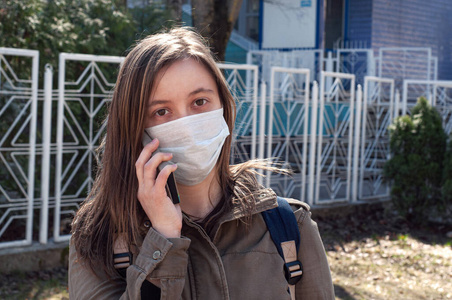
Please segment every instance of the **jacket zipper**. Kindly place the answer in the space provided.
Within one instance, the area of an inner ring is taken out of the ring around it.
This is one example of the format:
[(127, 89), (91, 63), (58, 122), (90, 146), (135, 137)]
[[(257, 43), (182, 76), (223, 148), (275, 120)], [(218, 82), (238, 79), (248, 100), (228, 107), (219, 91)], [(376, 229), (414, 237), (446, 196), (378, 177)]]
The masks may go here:
[(187, 218), (186, 219), (186, 224), (191, 227), (197, 229), (198, 231), (201, 235), (208, 243), (213, 250), (214, 250), (215, 256), (219, 270), (223, 285), (223, 291), (224, 299), (230, 299), (229, 294), (227, 282), (225, 273), (224, 266), (222, 262), (221, 257), (218, 250), (211, 240), (210, 238), (203, 228), (199, 225)]

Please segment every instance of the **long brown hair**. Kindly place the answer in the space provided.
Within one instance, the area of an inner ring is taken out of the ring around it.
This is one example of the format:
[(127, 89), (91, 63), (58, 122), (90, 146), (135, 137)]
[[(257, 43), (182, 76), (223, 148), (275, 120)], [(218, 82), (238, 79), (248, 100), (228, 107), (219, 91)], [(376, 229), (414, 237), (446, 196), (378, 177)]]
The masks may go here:
[[(157, 73), (178, 60), (192, 58), (203, 64), (211, 73), (217, 84), (219, 94), (223, 107), (225, 119), (231, 133), (235, 120), (235, 103), (223, 75), (217, 66), (214, 58), (201, 36), (187, 28), (177, 28), (166, 32), (150, 36), (140, 41), (128, 54), (120, 69), (109, 111), (106, 135), (103, 140), (102, 153), (97, 176), (93, 188), (74, 218), (72, 225), (72, 241), (80, 257), (88, 262), (91, 267), (100, 263), (110, 275), (114, 271), (112, 257), (115, 234), (122, 233), (128, 246), (136, 243), (145, 214), (137, 199), (138, 181), (136, 176), (135, 163), (143, 148), (141, 141), (144, 130), (146, 104), (153, 90)], [(225, 142), (217, 164), (218, 179), (223, 192), (222, 212), (231, 206), (228, 195), (233, 194), (234, 178), (229, 165), (231, 141), (231, 134)]]

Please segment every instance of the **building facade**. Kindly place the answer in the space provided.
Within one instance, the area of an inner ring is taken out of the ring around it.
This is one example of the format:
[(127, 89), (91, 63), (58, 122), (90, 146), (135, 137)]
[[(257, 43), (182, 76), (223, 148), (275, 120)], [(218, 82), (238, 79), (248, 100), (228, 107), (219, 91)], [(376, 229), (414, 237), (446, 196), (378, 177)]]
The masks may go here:
[[(437, 57), (437, 79), (445, 80), (452, 79), (452, 59), (451, 55), (452, 33), (452, 8), (450, 0), (433, 0), (429, 1), (413, 0), (400, 0), (396, 1), (382, 0), (295, 0), (276, 1), (258, 0), (243, 0), (241, 11), (235, 28), (236, 33), (255, 42), (259, 50), (276, 50), (287, 51), (303, 49), (322, 49), (327, 51), (345, 48), (362, 49), (372, 49), (377, 58), (380, 49), (397, 47), (402, 48), (406, 47), (431, 48), (431, 57)], [(231, 40), (230, 52), (226, 56), (234, 61), (240, 57), (240, 45)], [(245, 52), (251, 50), (242, 48)]]

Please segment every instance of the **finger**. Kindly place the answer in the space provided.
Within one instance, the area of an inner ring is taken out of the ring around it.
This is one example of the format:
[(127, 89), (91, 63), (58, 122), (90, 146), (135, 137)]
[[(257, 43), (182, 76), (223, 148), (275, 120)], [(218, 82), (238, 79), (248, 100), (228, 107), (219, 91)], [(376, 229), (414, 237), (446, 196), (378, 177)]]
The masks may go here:
[(140, 184), (143, 180), (144, 174), (144, 167), (145, 165), (149, 160), (153, 152), (157, 150), (159, 143), (158, 139), (154, 139), (150, 144), (145, 145), (138, 158), (135, 164), (137, 177)]
[(158, 175), (156, 180), (155, 183), (155, 188), (162, 189), (164, 189), (168, 179), (169, 175), (177, 169), (177, 165), (175, 164), (171, 165), (168, 165), (163, 168)]
[(161, 163), (165, 161), (169, 161), (172, 157), (172, 153), (155, 153), (145, 165), (144, 168), (144, 175), (143, 177), (146, 182), (151, 182), (153, 183), (157, 176), (157, 169)]

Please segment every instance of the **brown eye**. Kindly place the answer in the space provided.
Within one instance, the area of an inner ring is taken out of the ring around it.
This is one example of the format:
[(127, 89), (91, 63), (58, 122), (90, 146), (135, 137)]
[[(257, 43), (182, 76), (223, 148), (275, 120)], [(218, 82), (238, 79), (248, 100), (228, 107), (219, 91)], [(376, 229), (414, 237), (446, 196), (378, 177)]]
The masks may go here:
[(194, 101), (195, 106), (200, 106), (204, 105), (207, 101), (208, 100), (202, 98), (200, 99), (195, 100), (195, 103)]
[(161, 116), (163, 116), (167, 114), (168, 112), (168, 110), (166, 109), (161, 109), (157, 111), (156, 110), (156, 115)]

